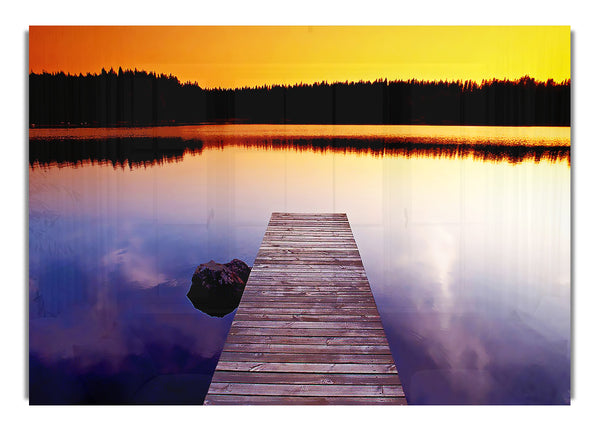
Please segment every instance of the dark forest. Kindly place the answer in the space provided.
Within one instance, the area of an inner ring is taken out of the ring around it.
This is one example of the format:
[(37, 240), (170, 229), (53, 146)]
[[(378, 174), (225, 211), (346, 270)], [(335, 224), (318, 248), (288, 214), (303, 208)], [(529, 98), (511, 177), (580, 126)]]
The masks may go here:
[(442, 125), (555, 126), (570, 126), (570, 80), (559, 83), (552, 81), (542, 82), (526, 77), (514, 81), (493, 79), (478, 83), (471, 81), (390, 81), (299, 84), (291, 86), (271, 86), (231, 89), (204, 89), (194, 83), (182, 83), (175, 77), (141, 71), (103, 70), (100, 74), (72, 75), (61, 73), (30, 73), (29, 80), (30, 111), (29, 120), (30, 127), (57, 126), (81, 127), (130, 126), (213, 123), (309, 124), (417, 124)]

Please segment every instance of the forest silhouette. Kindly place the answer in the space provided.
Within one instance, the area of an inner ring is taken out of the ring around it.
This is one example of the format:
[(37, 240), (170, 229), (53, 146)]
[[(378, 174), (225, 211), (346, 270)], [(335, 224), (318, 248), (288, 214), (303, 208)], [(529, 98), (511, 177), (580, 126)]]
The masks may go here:
[(122, 126), (151, 126), (175, 124), (220, 123), (304, 124), (407, 124), (452, 125), (538, 126), (570, 126), (570, 80), (558, 83), (551, 80), (541, 82), (526, 76), (518, 80), (450, 81), (391, 81), (318, 83), (229, 89), (217, 88), (205, 89), (194, 83), (181, 83), (175, 76), (119, 69), (118, 72), (102, 70), (101, 74), (29, 73), (30, 108), (29, 119), (30, 127), (82, 126), (91, 127)]

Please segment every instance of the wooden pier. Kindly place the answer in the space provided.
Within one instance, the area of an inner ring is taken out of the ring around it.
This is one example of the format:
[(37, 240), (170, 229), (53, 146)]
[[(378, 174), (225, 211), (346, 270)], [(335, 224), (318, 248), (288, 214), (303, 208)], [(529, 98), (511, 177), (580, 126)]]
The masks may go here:
[(311, 214), (273, 213), (251, 272), (205, 400), (206, 405), (225, 404), (406, 404), (406, 400), (354, 238), (346, 214)]

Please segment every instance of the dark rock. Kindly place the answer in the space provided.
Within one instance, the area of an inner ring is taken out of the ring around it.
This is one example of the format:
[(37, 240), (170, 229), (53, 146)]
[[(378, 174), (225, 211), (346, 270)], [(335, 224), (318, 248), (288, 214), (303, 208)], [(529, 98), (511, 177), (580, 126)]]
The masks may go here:
[(222, 317), (229, 313), (238, 307), (240, 301), (248, 278), (251, 270), (242, 260), (234, 259), (226, 264), (215, 263), (212, 259), (209, 263), (200, 264), (195, 271), (192, 278), (192, 284), (187, 295), (189, 299), (196, 308), (212, 316)]

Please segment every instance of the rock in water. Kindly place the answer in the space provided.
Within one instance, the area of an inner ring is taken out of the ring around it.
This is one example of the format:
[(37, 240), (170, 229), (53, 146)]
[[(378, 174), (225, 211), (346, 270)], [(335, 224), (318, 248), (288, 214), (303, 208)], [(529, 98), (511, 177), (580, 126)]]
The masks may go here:
[(251, 270), (242, 260), (234, 259), (226, 264), (215, 263), (212, 259), (209, 263), (200, 264), (195, 271), (192, 278), (192, 284), (187, 295), (189, 299), (196, 308), (212, 316), (222, 317), (229, 313), (238, 307), (240, 301), (248, 278)]

